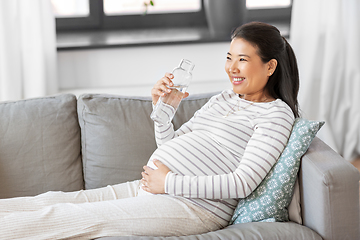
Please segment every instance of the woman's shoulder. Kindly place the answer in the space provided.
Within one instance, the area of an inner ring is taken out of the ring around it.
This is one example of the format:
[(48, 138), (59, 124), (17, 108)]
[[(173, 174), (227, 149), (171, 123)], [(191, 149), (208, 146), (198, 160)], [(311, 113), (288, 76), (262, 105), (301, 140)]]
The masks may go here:
[(288, 104), (286, 103), (281, 99), (277, 99), (273, 101), (268, 103), (262, 108), (263, 110), (263, 114), (269, 117), (279, 118), (283, 118), (287, 119), (292, 122), (293, 121), (295, 120), (294, 114)]
[(251, 121), (254, 126), (262, 126), (267, 128), (265, 129), (270, 129), (281, 128), (286, 129), (290, 131), (295, 120), (294, 114), (291, 109), (282, 99), (277, 99), (271, 102), (255, 104), (253, 113), (251, 116)]
[(270, 111), (272, 109), (283, 109), (287, 111), (292, 112), (292, 111), (288, 104), (281, 99), (279, 98), (271, 102), (269, 102), (269, 107)]

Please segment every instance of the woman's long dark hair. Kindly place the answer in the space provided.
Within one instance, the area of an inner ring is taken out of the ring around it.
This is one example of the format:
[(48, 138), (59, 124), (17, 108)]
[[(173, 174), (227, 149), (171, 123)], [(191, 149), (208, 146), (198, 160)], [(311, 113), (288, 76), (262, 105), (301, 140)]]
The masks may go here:
[(289, 105), (292, 110), (295, 117), (299, 117), (299, 113), (297, 97), (299, 89), (299, 77), (296, 57), (292, 48), (285, 38), (281, 36), (280, 31), (275, 27), (271, 25), (259, 22), (251, 22), (238, 27), (232, 34), (231, 39), (240, 38), (244, 39), (257, 48), (258, 54), (264, 63), (268, 63), (271, 59), (277, 59), (277, 67), (273, 74), (269, 77), (269, 81), (265, 87), (266, 89), (272, 97), (279, 98)]

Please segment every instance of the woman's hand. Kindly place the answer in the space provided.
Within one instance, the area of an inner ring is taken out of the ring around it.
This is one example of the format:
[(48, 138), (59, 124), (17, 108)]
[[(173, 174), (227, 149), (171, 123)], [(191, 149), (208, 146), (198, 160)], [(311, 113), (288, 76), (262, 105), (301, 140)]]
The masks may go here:
[(147, 166), (143, 166), (144, 172), (142, 172), (142, 177), (141, 181), (142, 185), (142, 189), (148, 192), (155, 194), (164, 194), (165, 192), (164, 185), (165, 187), (165, 179), (167, 174), (170, 170), (167, 166), (163, 164), (158, 160), (154, 160), (154, 164), (159, 169), (153, 169)]
[[(154, 105), (155, 105), (160, 97), (165, 95), (171, 92), (171, 89), (168, 87), (172, 87), (173, 85), (172, 79), (174, 78), (174, 75), (170, 73), (166, 73), (164, 77), (159, 80), (154, 86), (151, 91), (152, 100)], [(184, 98), (186, 98), (190, 94), (186, 92), (183, 97)]]

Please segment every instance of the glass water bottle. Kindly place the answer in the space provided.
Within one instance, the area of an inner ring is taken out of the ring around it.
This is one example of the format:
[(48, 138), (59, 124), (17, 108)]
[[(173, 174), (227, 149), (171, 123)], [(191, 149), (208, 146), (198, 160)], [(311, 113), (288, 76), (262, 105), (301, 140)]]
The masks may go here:
[(187, 89), (192, 78), (192, 71), (195, 65), (191, 61), (184, 59), (182, 59), (178, 67), (175, 68), (172, 73), (174, 77), (172, 80), (174, 86), (170, 87), (168, 86), (166, 87), (171, 88), (171, 92), (166, 94), (165, 96), (160, 97), (155, 106), (150, 116), (153, 121), (162, 124), (169, 124), (173, 118), (184, 95)]

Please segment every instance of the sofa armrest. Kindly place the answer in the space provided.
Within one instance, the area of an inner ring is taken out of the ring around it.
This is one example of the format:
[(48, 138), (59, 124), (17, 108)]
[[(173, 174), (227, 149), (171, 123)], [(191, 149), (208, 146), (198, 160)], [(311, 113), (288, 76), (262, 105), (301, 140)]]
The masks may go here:
[(359, 171), (318, 138), (315, 138), (307, 152), (302, 159), (300, 174), (300, 186), (303, 224), (314, 230), (322, 236), (324, 240), (347, 239), (360, 239), (359, 226)]

